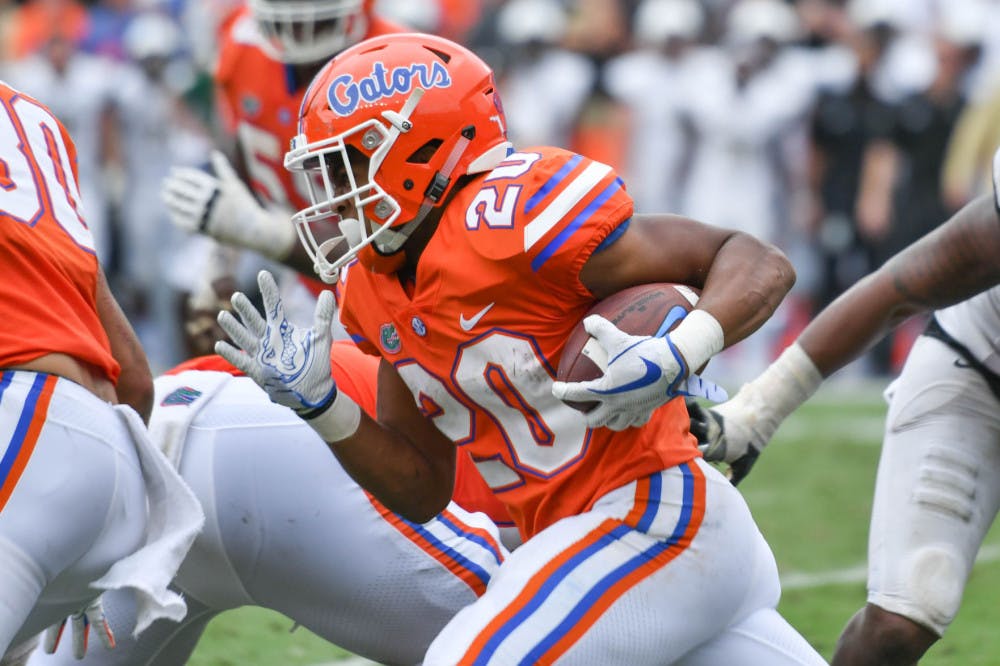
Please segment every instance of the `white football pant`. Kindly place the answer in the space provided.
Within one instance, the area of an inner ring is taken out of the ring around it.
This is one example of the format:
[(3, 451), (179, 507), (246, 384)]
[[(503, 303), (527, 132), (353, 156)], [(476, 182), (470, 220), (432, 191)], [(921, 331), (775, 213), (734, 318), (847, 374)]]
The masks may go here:
[[(187, 661), (210, 618), (225, 610), (249, 604), (272, 609), (338, 646), (381, 663), (418, 664), (434, 636), (457, 611), (477, 599), (508, 552), (499, 543), (496, 527), (483, 513), (470, 514), (452, 503), (439, 517), (421, 526), (391, 516), (383, 517), (358, 485), (343, 471), (332, 452), (307, 424), (288, 409), (276, 404), (249, 377), (229, 378), (190, 422), (179, 470), (203, 506), (207, 522), (174, 581), (188, 600), (188, 616), (179, 624), (159, 620), (134, 640), (130, 636), (134, 623), (134, 600), (129, 592), (104, 594), (104, 608), (119, 645), (111, 652), (92, 639), (85, 660), (76, 661), (67, 645), (50, 656), (36, 650), (31, 666), (71, 665), (176, 666)], [(185, 409), (183, 402), (207, 386), (206, 376), (216, 381), (221, 373), (189, 372), (158, 379), (154, 421), (170, 410)], [(173, 389), (174, 405), (163, 406), (166, 383)]]
[(963, 357), (938, 339), (920, 335), (913, 346), (900, 377), (885, 391), (890, 403), (877, 476), (869, 540), (868, 602), (942, 634), (956, 616), (974, 559), (1000, 507), (1000, 403), (978, 371), (970, 367)]

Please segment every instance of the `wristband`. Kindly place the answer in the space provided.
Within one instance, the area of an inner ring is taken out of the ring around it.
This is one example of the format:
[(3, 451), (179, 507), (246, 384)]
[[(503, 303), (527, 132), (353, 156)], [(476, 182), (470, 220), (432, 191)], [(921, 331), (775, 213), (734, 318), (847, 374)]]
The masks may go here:
[(757, 378), (745, 385), (736, 399), (744, 399), (755, 414), (756, 420), (755, 430), (765, 441), (769, 440), (783, 420), (816, 392), (823, 380), (821, 373), (800, 345), (796, 342), (791, 345)]
[(261, 208), (251, 224), (240, 221), (244, 226), (237, 232), (239, 239), (249, 248), (269, 258), (280, 262), (286, 258), (292, 251), (298, 239), (297, 233), (289, 215), (280, 210)]
[(354, 435), (360, 426), (361, 418), (361, 410), (355, 401), (338, 389), (335, 397), (329, 407), (314, 417), (304, 419), (321, 437), (325, 442), (338, 442)]
[(714, 355), (722, 350), (724, 346), (724, 331), (715, 317), (705, 310), (695, 309), (686, 315), (674, 330), (668, 334), (669, 340), (681, 355), (687, 364), (687, 369), (689, 373), (696, 371), (711, 359)]

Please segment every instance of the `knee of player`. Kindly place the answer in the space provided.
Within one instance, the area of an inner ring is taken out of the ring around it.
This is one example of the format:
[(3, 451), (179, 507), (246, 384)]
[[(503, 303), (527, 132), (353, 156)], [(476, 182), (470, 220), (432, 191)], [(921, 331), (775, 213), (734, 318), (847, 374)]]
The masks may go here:
[(940, 635), (953, 620), (958, 611), (968, 574), (968, 566), (963, 558), (951, 548), (944, 546), (925, 546), (916, 551), (903, 565), (906, 572), (912, 596), (912, 602), (919, 616), (912, 619)]

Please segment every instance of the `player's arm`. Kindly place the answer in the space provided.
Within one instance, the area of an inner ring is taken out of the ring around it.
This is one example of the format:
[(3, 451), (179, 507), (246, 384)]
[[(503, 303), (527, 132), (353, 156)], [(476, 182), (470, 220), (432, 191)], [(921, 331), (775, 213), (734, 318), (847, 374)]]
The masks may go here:
[(823, 379), (862, 354), (902, 321), (915, 314), (952, 305), (1000, 283), (1000, 218), (994, 197), (985, 196), (972, 201), (941, 226), (894, 256), (882, 267), (851, 287), (817, 316), (790, 347), (757, 378), (742, 387), (733, 399), (710, 410), (691, 405), (692, 430), (702, 441), (706, 459), (731, 463), (734, 483), (745, 475), (783, 420), (814, 393)]
[(943, 225), (895, 255), (881, 268), (854, 285), (820, 313), (800, 335), (798, 342), (823, 376), (828, 376), (859, 356), (901, 322), (915, 314), (948, 306), (964, 300), (1000, 282), (1000, 221), (992, 196), (983, 196), (967, 204)]
[(222, 152), (215, 149), (210, 157), (214, 173), (190, 167), (174, 167), (162, 184), (161, 195), (173, 223), (186, 231), (206, 234), (224, 244), (252, 250), (277, 261), (284, 261), (298, 244), (296, 234), (288, 213), (282, 209), (265, 207), (257, 200), (244, 180)]
[(115, 389), (119, 402), (130, 406), (148, 423), (153, 404), (154, 390), (152, 376), (145, 353), (135, 333), (109, 288), (103, 270), (99, 269), (96, 290), (96, 302), (98, 315), (109, 340), (112, 354), (122, 369)]
[(236, 315), (223, 310), (218, 322), (236, 345), (220, 340), (215, 351), (262, 387), (273, 401), (291, 408), (327, 442), (347, 472), (388, 507), (411, 521), (425, 522), (445, 508), (453, 492), (455, 471), (455, 446), (419, 410), (411, 394), (391, 364), (382, 362), (378, 376), (377, 421), (366, 415), (347, 394), (339, 390), (331, 374), (331, 325), (335, 309), (333, 293), (323, 290), (318, 299), (312, 328), (303, 328), (287, 320), (276, 282), (271, 274), (262, 270), (257, 277), (264, 308), (263, 316), (242, 292), (237, 292), (231, 301)]
[(589, 382), (553, 383), (553, 396), (568, 402), (594, 402), (598, 405), (584, 414), (588, 426), (619, 430), (644, 424), (656, 408), (678, 395), (702, 395), (724, 400), (724, 391), (691, 375), (719, 351), (751, 334), (770, 316), (794, 282), (794, 270), (781, 251), (746, 234), (717, 228), (676, 215), (635, 216), (620, 236), (595, 251), (581, 269), (580, 280), (599, 299), (638, 283), (675, 282), (698, 286), (703, 290), (697, 306), (674, 329), (657, 336), (631, 336), (597, 315), (586, 318), (583, 325), (611, 359), (602, 376)]
[(581, 282), (599, 299), (633, 285), (658, 282), (676, 282), (702, 288), (698, 309), (707, 311), (719, 322), (725, 337), (725, 346), (729, 346), (751, 334), (771, 316), (796, 279), (794, 269), (780, 250), (745, 233), (707, 225), (685, 217), (670, 215), (635, 215), (623, 235), (606, 248), (592, 255), (584, 265), (580, 275)]
[(329, 445), (343, 467), (355, 480), (388, 508), (415, 522), (426, 522), (445, 508), (453, 493), (456, 464), (456, 446), (420, 412), (409, 389), (391, 364), (383, 360), (380, 365), (378, 378), (377, 421), (362, 415), (358, 428), (352, 436)]

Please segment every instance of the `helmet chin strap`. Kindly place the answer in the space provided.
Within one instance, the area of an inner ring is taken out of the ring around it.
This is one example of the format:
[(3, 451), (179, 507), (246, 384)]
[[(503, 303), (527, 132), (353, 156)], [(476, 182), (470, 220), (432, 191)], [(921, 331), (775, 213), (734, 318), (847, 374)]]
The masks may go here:
[[(470, 125), (462, 130), (460, 135), (440, 170), (435, 173), (414, 219), (403, 225), (397, 230), (388, 229), (383, 232), (379, 241), (373, 241), (373, 247), (379, 254), (388, 255), (398, 252), (439, 201), (450, 185), (452, 172), (475, 135), (475, 127)], [(387, 140), (387, 145), (392, 145), (400, 134), (407, 132), (412, 128), (409, 117), (425, 92), (422, 88), (416, 88), (399, 112), (386, 111), (381, 114), (392, 125)]]
[(404, 244), (416, 230), (438, 203), (450, 183), (450, 177), (458, 161), (471, 141), (463, 134), (459, 138), (442, 168), (435, 174), (415, 217), (398, 230), (386, 230), (383, 235), (388, 243), (372, 243), (380, 254), (392, 254), (400, 250)]

